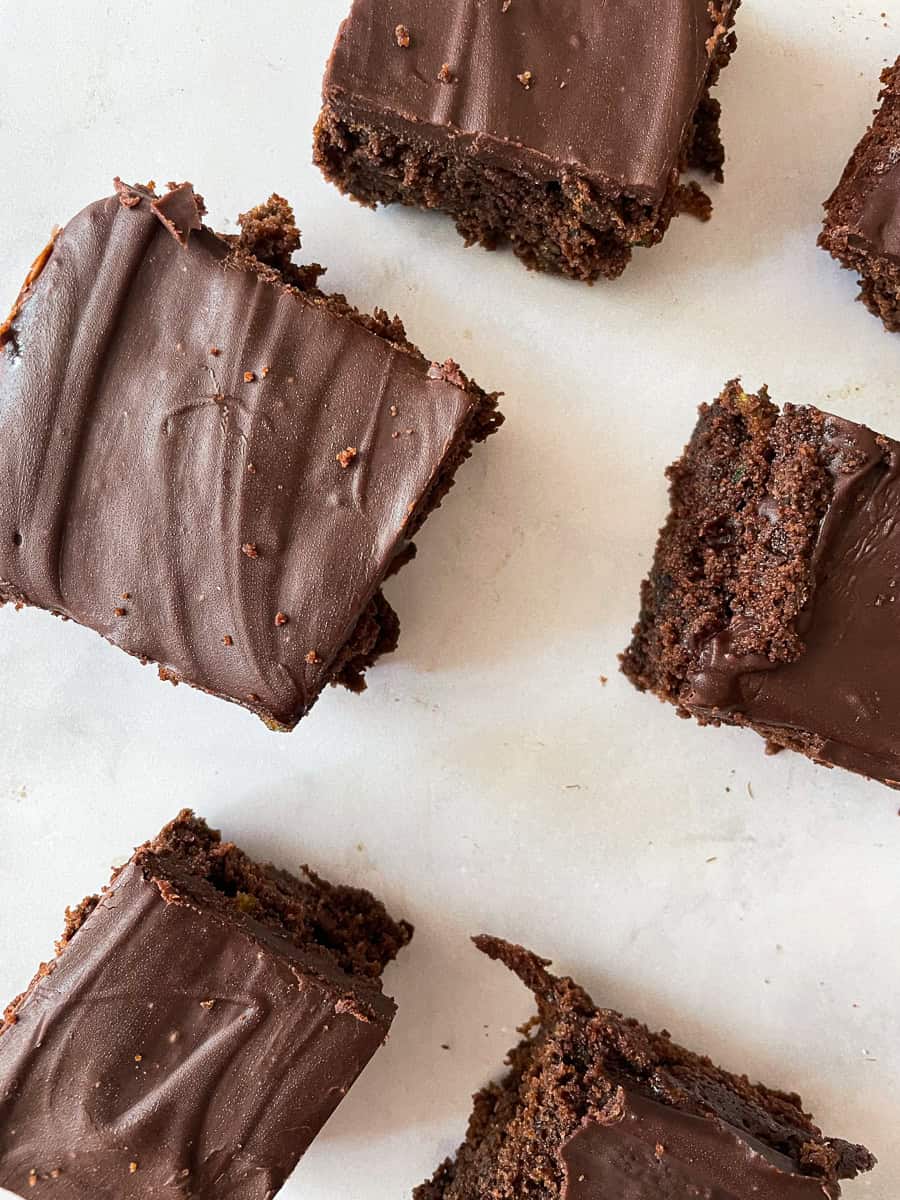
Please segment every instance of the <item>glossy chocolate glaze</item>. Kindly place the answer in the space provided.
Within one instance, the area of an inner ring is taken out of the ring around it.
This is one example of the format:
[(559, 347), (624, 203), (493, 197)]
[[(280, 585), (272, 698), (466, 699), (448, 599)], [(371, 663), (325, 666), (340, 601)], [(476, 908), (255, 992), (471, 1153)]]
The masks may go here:
[(813, 592), (796, 625), (805, 649), (795, 661), (775, 664), (764, 657), (733, 654), (732, 646), (741, 622), (750, 619), (741, 615), (702, 647), (696, 668), (688, 677), (680, 699), (688, 709), (701, 715), (730, 717), (739, 714), (757, 724), (796, 731), (813, 739), (809, 751), (816, 759), (900, 786), (900, 515), (900, 445), (862, 426), (828, 415), (821, 453), (834, 480), (831, 500), (820, 528), (812, 560)]
[(247, 915), (224, 909), (214, 888), (185, 874), (174, 861), (143, 849), (130, 860), (44, 977), (39, 977), (0, 1036), (0, 1184), (25, 1198), (62, 1200), (270, 1200), (387, 1034), (395, 1008), (374, 983), (345, 976), (322, 952), (303, 950)]
[[(474, 395), (413, 354), (247, 264), (228, 243), (202, 227), (189, 185), (161, 197), (119, 184), (118, 194), (89, 206), (63, 229), (18, 303), (0, 345), (0, 600), (32, 604), (81, 622), (131, 654), (161, 664), (166, 674), (247, 706), (272, 722), (288, 727), (309, 710), (397, 554), (404, 549), (409, 515), (421, 504), (471, 417)], [(349, 447), (357, 451), (345, 467), (338, 456)]]
[[(685, 134), (705, 86), (715, 48), (736, 5), (728, 0), (712, 7), (707, 0), (662, 0), (649, 4), (618, 0), (453, 0), (354, 0), (351, 15), (341, 28), (324, 80), (324, 98), (345, 121), (373, 119), (407, 137), (417, 133), (430, 140), (450, 140), (474, 156), (551, 181), (570, 171), (590, 179), (601, 191), (626, 192), (650, 204), (662, 198), (677, 164)], [(397, 27), (408, 30), (409, 46), (398, 45)]]
[(826, 1200), (840, 1195), (837, 1186), (796, 1171), (792, 1160), (718, 1118), (696, 1116), (628, 1090), (621, 1119), (605, 1125), (588, 1118), (561, 1149), (566, 1175), (561, 1200), (691, 1200), (700, 1196), (707, 1200)]
[(890, 258), (900, 259), (900, 163), (895, 163), (871, 180), (867, 188), (856, 225), (848, 234), (851, 243), (862, 243)]

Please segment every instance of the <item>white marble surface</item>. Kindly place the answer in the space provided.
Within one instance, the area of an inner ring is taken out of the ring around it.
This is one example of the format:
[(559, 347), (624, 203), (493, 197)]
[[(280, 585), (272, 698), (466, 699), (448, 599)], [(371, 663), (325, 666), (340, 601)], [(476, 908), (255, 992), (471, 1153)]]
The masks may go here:
[(36, 612), (0, 612), (0, 992), (14, 995), (58, 935), (63, 907), (104, 882), (110, 865), (187, 803), (256, 854), (370, 887), (418, 926), (415, 940), (385, 977), (401, 1008), (392, 1035), (283, 1191), (284, 1200), (396, 1200), (427, 1175), (463, 1134), (471, 1092), (495, 1072), (531, 1005), (520, 987), (466, 942), (483, 929), (527, 943), (585, 982), (599, 1000), (637, 1015), (749, 1075), (799, 1090), (830, 1132), (869, 1143), (882, 1166), (846, 1196), (884, 1200), (900, 1195), (900, 1016), (900, 822), (896, 793), (785, 754), (767, 759), (753, 734), (697, 729), (631, 689), (615, 671), (666, 502), (662, 471), (689, 435), (695, 406), (738, 372), (751, 387), (767, 381), (776, 400), (818, 403), (900, 435), (900, 343), (854, 302), (854, 280), (814, 247), (821, 206), (872, 111), (879, 69), (900, 50), (900, 12), (891, 0), (752, 0), (739, 15), (740, 51), (720, 86), (729, 162), (710, 225), (677, 220), (662, 247), (641, 254), (618, 284), (591, 288), (526, 273), (509, 254), (466, 250), (444, 219), (394, 210), (371, 214), (342, 199), (309, 164), (322, 68), (344, 0), (114, 4), (104, 0), (0, 2), (0, 294), (10, 300), (51, 227), (109, 190), (112, 176), (193, 179), (219, 227), (276, 188), (296, 202), (308, 255), (329, 265), (328, 282), (362, 304), (401, 312), (413, 337), (434, 357), (453, 355), (485, 385), (506, 390), (507, 426), (465, 469), (454, 493), (420, 538), (420, 558), (388, 588), (405, 628), (399, 653), (375, 671), (363, 698), (331, 690), (293, 736), (275, 736), (244, 712), (183, 687), (174, 690), (90, 633)]

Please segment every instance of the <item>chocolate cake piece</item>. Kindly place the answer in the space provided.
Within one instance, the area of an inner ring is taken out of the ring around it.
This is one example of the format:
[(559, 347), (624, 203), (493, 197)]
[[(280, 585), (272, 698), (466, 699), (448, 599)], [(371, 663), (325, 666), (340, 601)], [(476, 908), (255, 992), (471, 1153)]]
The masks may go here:
[(241, 218), (241, 237), (219, 236), (202, 225), (203, 203), (187, 183), (162, 194), (117, 182), (117, 194), (89, 206), (63, 229), (39, 257), (0, 337), (0, 603), (30, 604), (78, 621), (138, 658), (158, 662), (163, 679), (186, 682), (246, 706), (275, 727), (292, 728), (330, 682), (362, 691), (364, 670), (397, 644), (398, 620), (380, 589), (384, 579), (413, 555), (411, 539), (451, 485), (458, 466), (501, 422), (494, 395), (487, 395), (452, 362), (430, 364), (383, 311), (368, 317), (316, 285), (321, 268), (291, 262), (300, 240), (289, 205), (278, 197)]
[(327, 883), (306, 869), (305, 879), (254, 862), (185, 809), (156, 839), (141, 846), (103, 891), (69, 912), (55, 960), (42, 966), (28, 990), (10, 1005), (0, 1026), (0, 1185), (25, 1198), (146, 1200), (150, 1196), (203, 1200), (271, 1200), (386, 1036), (396, 1008), (382, 992), (379, 975), (412, 935), (411, 925), (395, 922), (368, 892)]
[(650, 690), (704, 724), (746, 725), (763, 735), (771, 749), (792, 748), (823, 764), (839, 766), (900, 787), (900, 603), (900, 443), (815, 408), (786, 405), (780, 413), (764, 389), (750, 396), (733, 380), (714, 404), (701, 406), (698, 425), (681, 459), (669, 469), (671, 511), (660, 535), (650, 576), (642, 585), (640, 618), (622, 664), (624, 672), (640, 690)]
[(826, 217), (818, 243), (845, 267), (858, 272), (861, 280), (860, 300), (892, 331), (900, 331), (900, 62), (899, 58), (896, 63), (882, 72), (881, 106), (873, 122), (854, 151), (835, 190), (825, 203)]
[(636, 246), (658, 243), (678, 210), (708, 218), (712, 205), (696, 184), (681, 185), (681, 172), (694, 167), (721, 179), (724, 154), (719, 134), (720, 105), (709, 93), (736, 46), (732, 23), (740, 0), (565, 0), (356, 0), (341, 28), (323, 80), (323, 108), (314, 135), (314, 159), (328, 179), (368, 207), (395, 202), (444, 211), (453, 217), (464, 240), (492, 248), (505, 239), (527, 266), (590, 281), (619, 276)]
[(569, 978), (556, 978), (547, 971), (548, 962), (521, 948), (487, 936), (474, 939), (481, 951), (509, 966), (535, 994), (539, 1015), (524, 1029), (525, 1039), (509, 1054), (509, 1074), (476, 1095), (467, 1135), (455, 1158), (442, 1163), (432, 1180), (414, 1191), (415, 1200), (674, 1200), (703, 1196), (713, 1200), (821, 1200), (840, 1196), (839, 1181), (873, 1168), (876, 1159), (863, 1147), (823, 1136), (803, 1109), (799, 1096), (752, 1083), (673, 1043), (667, 1031), (657, 1034), (611, 1010), (597, 1009), (588, 995)]

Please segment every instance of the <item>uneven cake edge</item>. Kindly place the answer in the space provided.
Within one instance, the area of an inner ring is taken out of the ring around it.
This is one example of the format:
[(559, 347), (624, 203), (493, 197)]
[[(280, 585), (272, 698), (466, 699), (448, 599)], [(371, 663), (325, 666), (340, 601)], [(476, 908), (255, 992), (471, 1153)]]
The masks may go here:
[(880, 78), (882, 85), (878, 98), (880, 105), (872, 122), (850, 156), (837, 186), (824, 204), (826, 215), (817, 243), (845, 268), (856, 272), (860, 278), (859, 300), (892, 332), (900, 332), (900, 263), (864, 243), (854, 232), (866, 200), (868, 188), (877, 178), (900, 143), (900, 57), (894, 65), (883, 69)]
[(684, 211), (707, 220), (713, 206), (696, 183), (680, 184), (681, 173), (692, 168), (705, 171), (721, 182), (724, 154), (719, 130), (720, 104), (709, 94), (738, 44), (731, 28), (740, 0), (735, 1), (725, 16), (723, 30), (709, 64), (708, 73), (664, 195), (653, 205), (620, 191), (613, 193), (574, 171), (548, 183), (521, 170), (513, 171), (491, 164), (490, 185), (485, 186), (483, 169), (471, 155), (447, 145), (437, 146), (411, 127), (400, 136), (375, 115), (355, 118), (327, 88), (322, 109), (314, 131), (313, 159), (328, 181), (366, 207), (395, 203), (443, 212), (452, 217), (466, 244), (492, 249), (506, 241), (529, 269), (561, 274), (583, 282), (617, 278), (624, 271), (635, 245), (651, 246), (661, 241), (674, 215)]
[[(366, 690), (365, 672), (380, 658), (398, 648), (400, 620), (382, 592), (382, 584), (416, 556), (410, 540), (452, 487), (456, 471), (471, 454), (474, 446), (496, 432), (506, 419), (497, 407), (501, 392), (488, 393), (466, 376), (455, 362), (432, 363), (407, 336), (401, 319), (378, 308), (367, 314), (349, 303), (344, 294), (324, 292), (317, 284), (325, 269), (318, 264), (298, 265), (291, 260), (302, 244), (292, 208), (284, 198), (273, 194), (268, 201), (239, 216), (241, 235), (219, 234), (197, 222), (197, 226), (227, 246), (234, 268), (252, 271), (265, 281), (295, 294), (301, 302), (323, 307), (340, 319), (350, 320), (407, 355), (421, 367), (464, 391), (470, 399), (467, 417), (446, 450), (442, 464), (406, 525), (407, 542), (387, 565), (363, 604), (355, 626), (336, 656), (313, 697), (288, 716), (271, 712), (254, 700), (216, 691), (181, 675), (164, 665), (158, 665), (159, 679), (176, 685), (180, 683), (253, 712), (273, 731), (290, 732), (305, 717), (328, 685), (340, 685), (356, 693)], [(0, 347), (15, 334), (14, 322), (30, 298), (33, 287), (50, 258), (61, 229), (56, 229), (30, 269), (8, 317), (0, 326)], [(130, 187), (117, 178), (114, 185), (120, 197), (155, 197), (154, 185)], [(18, 609), (32, 606), (29, 596), (9, 591), (0, 597), (0, 608), (9, 602)], [(116, 646), (146, 666), (150, 660), (123, 647)], [(199, 217), (206, 212), (202, 197), (195, 194)]]
[(16, 1024), (19, 1012), (64, 953), (128, 864), (136, 863), (145, 869), (169, 863), (197, 880), (206, 892), (204, 906), (218, 911), (225, 920), (250, 921), (285, 938), (294, 948), (314, 952), (337, 978), (345, 979), (347, 993), (358, 992), (363, 1017), (369, 1002), (385, 1003), (379, 979), (384, 969), (411, 940), (414, 930), (410, 922), (391, 919), (383, 903), (366, 890), (330, 883), (304, 866), (304, 880), (272, 865), (254, 861), (189, 809), (183, 809), (155, 838), (139, 846), (126, 864), (115, 869), (103, 890), (66, 909), (64, 930), (55, 945), (55, 958), (41, 964), (31, 982), (2, 1012), (0, 1036)]
[[(650, 573), (641, 586), (641, 608), (630, 645), (620, 657), (622, 671), (640, 691), (650, 691), (702, 723), (748, 724), (773, 744), (814, 754), (816, 736), (753, 724), (739, 714), (717, 717), (690, 712), (681, 690), (706, 641), (727, 628), (735, 615), (747, 616), (746, 628), (734, 646), (735, 653), (763, 655), (773, 662), (790, 662), (803, 651), (794, 623), (813, 590), (813, 554), (820, 525), (833, 493), (833, 481), (821, 454), (825, 415), (816, 409), (787, 406), (780, 412), (763, 388), (755, 395), (746, 393), (734, 379), (713, 404), (700, 406), (698, 422), (681, 458), (668, 469), (671, 502), (667, 520), (660, 532)], [(772, 521), (766, 508), (775, 501), (781, 506), (777, 523)]]
[[(554, 1033), (567, 1022), (595, 1027), (608, 1058), (602, 1066), (597, 1058), (593, 1081), (609, 1073), (610, 1105), (615, 1109), (619, 1081), (627, 1081), (630, 1074), (651, 1076), (661, 1061), (669, 1094), (653, 1096), (665, 1105), (689, 1112), (714, 1112), (712, 1103), (692, 1097), (664, 1068), (683, 1067), (685, 1087), (696, 1073), (758, 1108), (762, 1117), (780, 1130), (781, 1142), (770, 1147), (793, 1158), (799, 1171), (830, 1186), (829, 1194), (839, 1195), (838, 1180), (850, 1178), (875, 1166), (876, 1158), (864, 1147), (824, 1136), (804, 1110), (800, 1097), (732, 1074), (671, 1041), (667, 1031), (656, 1035), (638, 1022), (611, 1011), (596, 1009), (588, 994), (569, 978), (556, 978), (547, 969), (549, 963), (523, 948), (485, 935), (473, 940), (478, 948), (513, 971), (535, 995), (539, 1013), (521, 1031), (525, 1038), (507, 1056), (508, 1074), (476, 1093), (466, 1137), (455, 1157), (442, 1162), (432, 1177), (413, 1191), (413, 1200), (477, 1200), (488, 1194), (498, 1200), (517, 1198), (519, 1173), (536, 1184), (527, 1194), (550, 1200), (561, 1195), (563, 1171), (559, 1161), (564, 1140), (582, 1124), (581, 1111), (548, 1112), (547, 1095), (532, 1079), (554, 1036), (568, 1038), (571, 1032)], [(498, 1177), (492, 1168), (505, 1153), (509, 1136), (520, 1136), (533, 1158), (523, 1165), (513, 1146), (515, 1179)], [(565, 1070), (553, 1071), (555, 1098), (571, 1103), (570, 1067), (574, 1061), (566, 1040)], [(523, 1126), (519, 1114), (530, 1104), (541, 1119)], [(554, 1129), (547, 1146), (540, 1142), (548, 1127)], [(547, 1157), (556, 1159), (555, 1170), (548, 1171)], [(516, 1118), (517, 1129), (510, 1135), (509, 1125)], [(646, 1078), (637, 1083), (646, 1090)]]

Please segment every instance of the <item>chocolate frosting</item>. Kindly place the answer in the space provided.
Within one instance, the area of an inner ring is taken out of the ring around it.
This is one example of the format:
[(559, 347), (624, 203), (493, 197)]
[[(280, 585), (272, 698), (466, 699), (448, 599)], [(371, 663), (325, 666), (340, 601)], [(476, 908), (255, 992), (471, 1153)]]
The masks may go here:
[(310, 708), (338, 655), (405, 542), (405, 523), (433, 482), (473, 408), (473, 395), (441, 373), (353, 321), (251, 269), (199, 221), (200, 203), (185, 186), (156, 201), (146, 190), (118, 184), (119, 194), (89, 206), (62, 231), (15, 311), (0, 353), (0, 598), (40, 606), (89, 626), (132, 655), (161, 663), (167, 675), (237, 701), (281, 725), (291, 725)]
[(887, 168), (868, 182), (865, 198), (855, 227), (848, 235), (852, 244), (861, 242), (885, 256), (900, 260), (900, 161)]
[[(146, 850), (127, 864), (45, 977), (40, 977), (0, 1039), (0, 1184), (25, 1198), (63, 1200), (272, 1200), (297, 1161), (385, 1037), (395, 1008), (373, 985), (350, 979), (317, 954), (305, 952), (249, 917), (224, 913)], [(361, 993), (358, 1006), (347, 999), (356, 987)]]
[(838, 1188), (814, 1177), (797, 1174), (792, 1160), (719, 1119), (694, 1116), (629, 1090), (622, 1119), (607, 1125), (588, 1118), (562, 1148), (566, 1177), (561, 1200), (691, 1200), (699, 1196), (707, 1200), (823, 1200), (839, 1196)]
[(822, 452), (834, 479), (833, 496), (820, 527), (812, 561), (813, 593), (796, 626), (806, 649), (793, 663), (773, 663), (764, 657), (735, 655), (732, 646), (746, 616), (740, 616), (702, 647), (696, 669), (689, 676), (680, 700), (693, 711), (712, 716), (743, 716), (756, 724), (795, 731), (814, 739), (809, 751), (819, 760), (900, 786), (900, 678), (895, 650), (900, 644), (900, 445), (862, 426), (828, 415)]
[[(728, 0), (713, 7), (708, 0), (658, 0), (650, 4), (601, 0), (457, 0), (354, 0), (351, 15), (342, 27), (324, 80), (324, 97), (344, 119), (373, 118), (409, 137), (411, 123), (428, 139), (451, 139), (471, 153), (510, 167), (524, 167), (541, 179), (552, 180), (569, 171), (587, 177), (602, 190), (618, 193), (624, 190), (651, 203), (663, 197), (709, 72), (711, 57), (735, 6)], [(399, 46), (396, 31), (401, 24), (409, 33), (409, 46)]]

